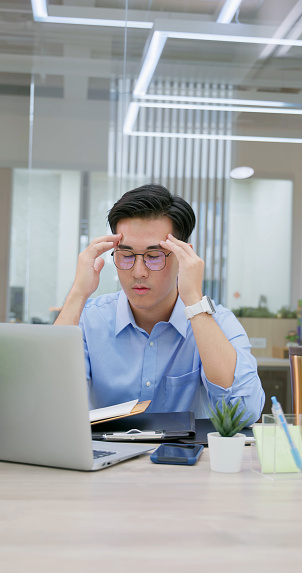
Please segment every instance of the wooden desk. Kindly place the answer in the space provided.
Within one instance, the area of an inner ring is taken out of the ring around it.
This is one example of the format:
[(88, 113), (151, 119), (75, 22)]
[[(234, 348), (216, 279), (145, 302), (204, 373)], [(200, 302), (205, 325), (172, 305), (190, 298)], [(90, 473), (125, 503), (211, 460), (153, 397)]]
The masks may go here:
[(243, 472), (236, 474), (218, 474), (210, 471), (207, 448), (194, 467), (164, 466), (151, 464), (148, 454), (96, 473), (87, 473), (13, 464), (0, 463), (0, 565), (2, 573), (87, 573), (94, 572), (186, 573), (192, 566), (192, 571), (237, 573), (248, 572), (301, 572), (302, 560), (302, 476), (283, 477), (273, 481), (250, 470), (250, 447), (246, 447)]

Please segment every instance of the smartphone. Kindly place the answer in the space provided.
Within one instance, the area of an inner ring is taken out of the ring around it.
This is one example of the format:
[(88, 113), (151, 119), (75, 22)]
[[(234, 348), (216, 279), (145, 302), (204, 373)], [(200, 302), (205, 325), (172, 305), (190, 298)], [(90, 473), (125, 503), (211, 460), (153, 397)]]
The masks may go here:
[(204, 445), (188, 444), (162, 443), (150, 456), (151, 461), (155, 463), (166, 464), (191, 465), (195, 464), (199, 458), (204, 448)]

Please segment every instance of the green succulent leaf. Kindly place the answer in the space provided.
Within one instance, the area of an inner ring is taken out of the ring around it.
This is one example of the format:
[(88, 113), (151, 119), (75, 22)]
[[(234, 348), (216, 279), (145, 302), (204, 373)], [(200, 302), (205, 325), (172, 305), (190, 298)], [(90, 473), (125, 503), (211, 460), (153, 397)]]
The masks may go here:
[(240, 423), (242, 424), (237, 425), (237, 428), (236, 433), (240, 432), (245, 426), (247, 426), (248, 421), (252, 418), (252, 414), (248, 419), (242, 422)]
[(226, 407), (224, 415), (225, 416), (224, 419), (223, 427), (226, 434), (228, 436), (232, 429), (232, 420), (230, 415), (230, 411)]
[(224, 437), (231, 437), (242, 430), (244, 426), (246, 426), (248, 422), (252, 417), (252, 415), (246, 420), (242, 422), (242, 418), (245, 412), (246, 412), (246, 408), (237, 414), (239, 405), (241, 400), (239, 398), (235, 404), (227, 404), (223, 398), (220, 409), (217, 402), (214, 411), (210, 406), (209, 409), (211, 415), (209, 416), (212, 423), (216, 430)]
[[(218, 419), (223, 423), (224, 418), (223, 414), (220, 410), (218, 406), (218, 403), (216, 403), (216, 411)], [(213, 411), (214, 417), (215, 415)]]
[(216, 430), (217, 431), (221, 434), (222, 434), (224, 430), (223, 431), (223, 427), (221, 423), (216, 419), (211, 419), (212, 422)]
[(233, 424), (235, 425), (239, 425), (240, 421), (244, 414), (246, 410), (246, 408), (240, 412), (233, 420)]
[(230, 413), (232, 420), (233, 420), (239, 406), (240, 401), (238, 400), (233, 406), (230, 411)]

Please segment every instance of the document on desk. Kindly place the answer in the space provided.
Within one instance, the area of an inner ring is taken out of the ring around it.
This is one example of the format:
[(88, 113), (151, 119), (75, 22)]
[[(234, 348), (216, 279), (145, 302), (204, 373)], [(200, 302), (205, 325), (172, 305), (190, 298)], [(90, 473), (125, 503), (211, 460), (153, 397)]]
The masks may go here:
[(89, 418), (91, 425), (104, 422), (108, 420), (112, 420), (117, 419), (124, 417), (136, 415), (141, 413), (145, 411), (151, 402), (150, 400), (148, 401), (140, 402), (137, 400), (133, 400), (131, 401), (122, 403), (108, 407), (90, 410), (89, 413)]

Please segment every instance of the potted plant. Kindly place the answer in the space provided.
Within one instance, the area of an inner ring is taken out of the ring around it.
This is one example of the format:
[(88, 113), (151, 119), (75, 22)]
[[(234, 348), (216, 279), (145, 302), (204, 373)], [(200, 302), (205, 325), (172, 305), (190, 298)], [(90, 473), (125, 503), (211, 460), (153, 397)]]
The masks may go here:
[(287, 342), (286, 345), (287, 347), (292, 346), (299, 346), (299, 336), (296, 332), (295, 330), (290, 330), (292, 331), (289, 331), (285, 338), (286, 338)]
[(242, 464), (243, 450), (245, 443), (245, 435), (239, 432), (245, 426), (252, 416), (246, 420), (242, 421), (246, 408), (239, 413), (237, 411), (240, 403), (240, 399), (234, 404), (227, 405), (223, 398), (221, 411), (216, 403), (216, 412), (210, 407), (210, 418), (217, 432), (212, 432), (207, 434), (210, 459), (210, 464), (211, 470), (218, 472), (232, 473), (239, 472)]

